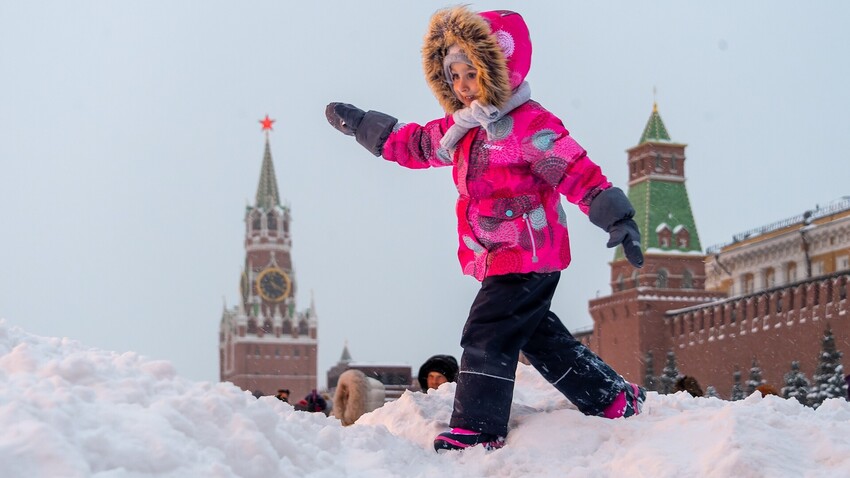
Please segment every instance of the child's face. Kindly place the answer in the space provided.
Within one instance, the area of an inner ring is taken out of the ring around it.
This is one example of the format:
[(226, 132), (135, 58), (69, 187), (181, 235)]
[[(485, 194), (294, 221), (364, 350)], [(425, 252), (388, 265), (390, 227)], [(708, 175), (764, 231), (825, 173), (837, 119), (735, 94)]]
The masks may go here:
[(479, 95), (478, 74), (476, 69), (464, 63), (454, 63), (450, 65), (452, 85), (454, 91), (456, 95), (464, 105), (468, 107)]

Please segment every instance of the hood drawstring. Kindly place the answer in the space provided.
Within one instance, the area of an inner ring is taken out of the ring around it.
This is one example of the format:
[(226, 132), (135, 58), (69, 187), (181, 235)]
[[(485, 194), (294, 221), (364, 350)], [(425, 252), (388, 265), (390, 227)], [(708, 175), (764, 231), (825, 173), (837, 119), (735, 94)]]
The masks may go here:
[(523, 218), (527, 226), (531, 242), (532, 250), (532, 262), (535, 263), (539, 261), (538, 257), (536, 253), (536, 245), (534, 237), (533, 231), (530, 220), (528, 217), (528, 213), (524, 213)]

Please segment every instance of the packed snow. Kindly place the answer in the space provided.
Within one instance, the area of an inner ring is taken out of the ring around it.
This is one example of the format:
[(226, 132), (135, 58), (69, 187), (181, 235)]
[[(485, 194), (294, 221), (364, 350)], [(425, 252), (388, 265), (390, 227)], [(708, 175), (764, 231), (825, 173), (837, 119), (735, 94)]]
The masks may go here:
[(533, 369), (520, 364), (506, 447), (489, 453), (481, 448), (436, 455), (431, 444), (433, 437), (447, 427), (455, 384), (448, 383), (429, 393), (409, 392), (344, 428), (334, 417), (299, 411), (273, 397), (256, 398), (228, 383), (195, 382), (179, 377), (170, 363), (129, 352), (120, 353), (94, 349), (71, 339), (34, 336), (4, 320), (0, 325), (0, 477), (45, 477), (300, 477), (663, 477), (686, 476), (715, 477), (850, 477), (850, 404), (842, 399), (831, 399), (815, 410), (775, 396), (762, 397), (758, 392), (736, 403), (713, 398), (693, 398), (683, 392), (672, 395), (649, 393), (643, 414), (629, 419), (609, 420), (580, 414)]

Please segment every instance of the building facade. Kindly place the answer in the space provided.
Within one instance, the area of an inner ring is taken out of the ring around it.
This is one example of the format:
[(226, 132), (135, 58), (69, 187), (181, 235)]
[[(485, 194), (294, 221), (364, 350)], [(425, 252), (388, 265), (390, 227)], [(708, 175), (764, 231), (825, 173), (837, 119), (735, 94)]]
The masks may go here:
[(302, 398), (317, 387), (317, 364), (318, 350), (317, 327), (318, 319), (313, 299), (306, 310), (298, 311), (296, 302), (297, 280), (291, 253), (292, 241), (290, 229), (291, 211), (289, 206), (281, 204), (268, 136), (272, 121), (267, 118), (262, 123), (266, 135), (265, 148), (255, 203), (246, 207), (245, 218), (245, 255), (243, 271), (239, 280), (240, 296), (238, 305), (224, 310), (221, 318), (219, 340), (221, 381), (227, 381), (256, 394), (272, 395), (280, 388), (290, 389), (292, 399)]
[[(784, 220), (735, 235), (731, 243), (710, 248), (703, 254), (685, 187), (685, 145), (672, 141), (655, 106), (638, 145), (628, 150), (629, 198), (634, 206), (646, 259), (643, 269), (632, 269), (619, 247), (611, 264), (611, 294), (588, 302), (594, 329), (575, 335), (630, 381), (643, 384), (648, 373), (659, 376), (668, 352), (674, 352), (679, 372), (696, 377), (703, 387), (713, 386), (724, 399), (730, 396), (735, 370), (740, 370), (745, 381), (751, 364), (759, 364), (765, 381), (779, 389), (792, 361), (799, 361), (801, 370), (811, 378), (815, 371), (825, 330), (832, 330), (839, 352), (850, 353), (850, 323), (847, 316), (850, 267), (850, 197)], [(655, 370), (646, 369), (650, 354)]]

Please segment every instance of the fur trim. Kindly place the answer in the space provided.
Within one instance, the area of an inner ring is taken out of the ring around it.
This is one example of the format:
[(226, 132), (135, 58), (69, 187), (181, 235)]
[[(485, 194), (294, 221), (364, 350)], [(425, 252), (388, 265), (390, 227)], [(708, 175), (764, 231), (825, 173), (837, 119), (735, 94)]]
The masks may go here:
[(370, 377), (366, 377), (362, 371), (354, 369), (348, 369), (340, 375), (334, 397), (333, 415), (340, 420), (343, 426), (351, 425), (364, 414), (372, 411), (383, 405), (385, 397), (385, 386), (379, 381)]
[(481, 94), (479, 102), (500, 108), (511, 95), (508, 67), (502, 51), (486, 20), (463, 6), (437, 11), (431, 18), (422, 50), (423, 66), (427, 82), (446, 113), (450, 114), (464, 107), (463, 103), (457, 98), (443, 71), (443, 60), (450, 46), (457, 43), (478, 71), (478, 81)]

